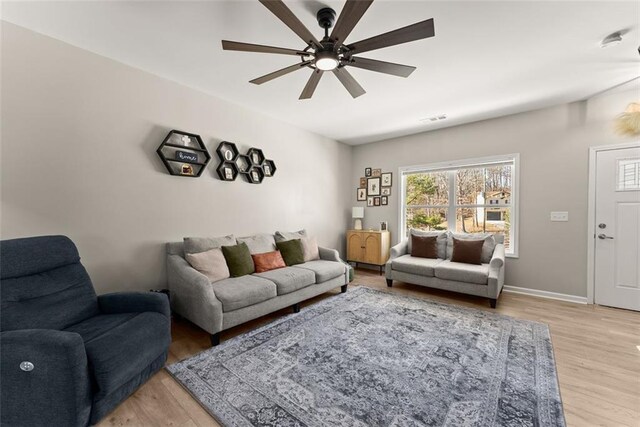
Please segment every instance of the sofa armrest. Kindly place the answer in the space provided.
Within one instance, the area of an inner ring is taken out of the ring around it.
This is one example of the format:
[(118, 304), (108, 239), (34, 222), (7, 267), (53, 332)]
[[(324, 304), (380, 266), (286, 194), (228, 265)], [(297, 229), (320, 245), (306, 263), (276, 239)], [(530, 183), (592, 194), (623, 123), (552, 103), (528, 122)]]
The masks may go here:
[(504, 285), (505, 265), (505, 249), (503, 244), (496, 244), (492, 258), (489, 265), (488, 290), (488, 294), (489, 298), (496, 299), (498, 298)]
[(98, 302), (101, 312), (108, 314), (121, 313), (128, 313), (157, 312), (170, 318), (170, 307), (167, 295), (161, 293), (149, 292), (117, 292), (98, 296)]
[(168, 285), (171, 292), (171, 304), (175, 312), (191, 321), (211, 334), (221, 332), (223, 316), (222, 304), (216, 297), (211, 283), (207, 277), (191, 267), (185, 259), (178, 255), (169, 255), (167, 259), (167, 269)]
[(490, 261), (490, 267), (498, 269), (505, 265), (505, 248), (503, 244), (497, 244), (494, 250), (492, 257)]
[[(35, 329), (8, 331), (0, 333), (1, 361), (1, 375), (0, 404), (2, 408), (0, 419), (1, 425), (51, 425), (86, 426), (89, 422), (92, 398), (86, 351), (81, 336), (76, 333), (53, 330)], [(21, 366), (21, 362), (30, 362), (33, 366), (33, 370), (24, 370)], [(55, 423), (52, 417), (55, 413)]]
[(342, 262), (341, 261), (338, 250), (327, 248), (322, 247), (318, 247), (320, 259), (325, 260), (338, 262)]
[(404, 240), (391, 248), (389, 261), (399, 257), (408, 253), (408, 241)]

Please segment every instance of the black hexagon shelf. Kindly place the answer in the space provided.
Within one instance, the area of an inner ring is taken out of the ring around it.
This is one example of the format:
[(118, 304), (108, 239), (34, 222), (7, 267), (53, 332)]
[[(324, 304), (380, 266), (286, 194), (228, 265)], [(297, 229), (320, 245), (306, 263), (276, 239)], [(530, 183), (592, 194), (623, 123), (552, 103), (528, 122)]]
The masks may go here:
[(255, 166), (261, 166), (265, 160), (265, 157), (262, 150), (258, 148), (250, 148), (247, 153), (250, 159), (252, 164)]
[(199, 135), (177, 130), (171, 130), (167, 135), (162, 143), (157, 149), (157, 153), (170, 174), (178, 176), (195, 177), (201, 176), (211, 157)]
[(231, 142), (226, 141), (222, 141), (218, 146), (216, 150), (221, 162), (231, 162), (235, 161), (239, 154), (239, 152), (235, 144)]
[(244, 174), (248, 174), (252, 166), (251, 160), (250, 159), (248, 155), (243, 154), (239, 154), (237, 158), (236, 159), (236, 163), (239, 173)]
[(277, 169), (274, 161), (269, 159), (266, 159), (262, 167), (265, 177), (272, 177), (275, 173)]
[(252, 166), (248, 174), (246, 176), (247, 181), (250, 183), (255, 184), (261, 184), (264, 179), (264, 173), (262, 169), (258, 166)]
[(216, 170), (219, 178), (224, 181), (235, 181), (239, 173), (237, 165), (234, 162), (228, 161), (226, 162), (221, 162), (219, 166), (218, 166)]

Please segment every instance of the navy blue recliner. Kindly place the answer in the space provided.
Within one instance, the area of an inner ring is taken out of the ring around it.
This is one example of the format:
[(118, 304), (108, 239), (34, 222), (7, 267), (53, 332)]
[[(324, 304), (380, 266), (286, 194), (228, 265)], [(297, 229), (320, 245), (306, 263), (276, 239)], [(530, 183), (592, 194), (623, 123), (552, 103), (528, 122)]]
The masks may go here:
[(85, 426), (99, 421), (165, 364), (171, 339), (169, 302), (166, 295), (157, 293), (118, 293), (96, 296), (91, 280), (81, 263), (76, 245), (66, 236), (44, 236), (0, 241), (0, 363), (0, 425), (5, 426)]

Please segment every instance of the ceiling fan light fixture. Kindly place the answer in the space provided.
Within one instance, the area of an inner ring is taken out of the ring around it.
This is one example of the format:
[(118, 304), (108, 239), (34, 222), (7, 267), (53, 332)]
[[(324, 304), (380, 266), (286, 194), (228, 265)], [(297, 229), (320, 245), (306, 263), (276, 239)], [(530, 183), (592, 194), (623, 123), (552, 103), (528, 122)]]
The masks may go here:
[(329, 71), (333, 70), (339, 66), (339, 62), (336, 56), (333, 52), (327, 51), (321, 51), (316, 54), (315, 66), (319, 69), (323, 71)]

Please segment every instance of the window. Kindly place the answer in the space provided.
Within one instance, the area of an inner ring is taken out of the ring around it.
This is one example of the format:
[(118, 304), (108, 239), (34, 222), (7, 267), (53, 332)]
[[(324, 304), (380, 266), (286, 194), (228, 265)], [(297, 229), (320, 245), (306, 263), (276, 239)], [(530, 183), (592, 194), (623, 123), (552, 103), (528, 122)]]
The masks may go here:
[(640, 159), (623, 159), (617, 161), (617, 173), (618, 177), (617, 181), (617, 191), (623, 191), (636, 190), (640, 189)]
[(447, 230), (470, 233), (479, 232), (504, 233), (506, 254), (517, 257), (517, 169), (519, 157), (514, 155), (439, 164), (400, 168), (401, 184), (401, 208), (400, 235), (407, 236), (410, 228), (426, 230)]

